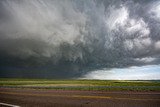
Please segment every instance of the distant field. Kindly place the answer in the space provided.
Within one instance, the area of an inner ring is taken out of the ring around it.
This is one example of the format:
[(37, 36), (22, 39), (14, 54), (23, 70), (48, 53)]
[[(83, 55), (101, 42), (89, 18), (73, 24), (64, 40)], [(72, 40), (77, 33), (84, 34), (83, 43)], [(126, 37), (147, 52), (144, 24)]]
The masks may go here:
[(61, 80), (43, 79), (11, 79), (1, 78), (0, 81), (0, 87), (3, 88), (24, 88), (41, 89), (47, 89), (64, 90), (95, 90), (102, 91), (115, 90), (120, 91), (124, 90), (133, 91), (160, 91), (160, 81), (140, 81), (142, 80), (137, 81), (133, 81), (109, 80)]

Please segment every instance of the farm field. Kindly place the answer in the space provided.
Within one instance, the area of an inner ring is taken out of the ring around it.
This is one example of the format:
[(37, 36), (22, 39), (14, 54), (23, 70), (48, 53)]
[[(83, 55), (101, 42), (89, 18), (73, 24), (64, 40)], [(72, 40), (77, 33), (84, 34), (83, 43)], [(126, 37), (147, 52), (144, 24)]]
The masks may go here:
[(150, 81), (138, 80), (139, 81), (117, 80), (77, 80), (73, 79), (67, 80), (63, 80), (45, 79), (13, 79), (1, 78), (0, 81), (0, 87), (3, 88), (22, 88), (39, 89), (47, 89), (64, 90), (85, 90), (90, 91), (94, 90), (101, 91), (110, 91), (108, 90), (119, 91), (127, 90), (130, 91), (160, 91), (160, 81), (153, 81), (155, 80)]
[(160, 104), (160, 81), (131, 81), (109, 80), (64, 80), (42, 79), (13, 79), (1, 78), (0, 81), (0, 106), (5, 106), (9, 104), (10, 106), (21, 107), (36, 107), (34, 106), (43, 107), (53, 106), (58, 107), (134, 107), (132, 106), (139, 107), (158, 107)]

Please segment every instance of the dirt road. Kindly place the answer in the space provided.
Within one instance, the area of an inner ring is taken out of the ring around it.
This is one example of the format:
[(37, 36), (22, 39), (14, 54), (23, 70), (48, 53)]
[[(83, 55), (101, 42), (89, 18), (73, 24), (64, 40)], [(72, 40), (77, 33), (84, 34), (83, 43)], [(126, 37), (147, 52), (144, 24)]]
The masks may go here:
[(105, 92), (99, 91), (74, 91), (50, 90), (46, 90), (22, 89), (4, 88), (0, 88), (0, 107), (6, 107), (8, 106), (4, 104), (18, 105), (16, 106), (27, 107), (75, 107), (160, 107), (160, 92), (134, 92), (126, 91), (122, 92), (118, 91), (109, 91)]

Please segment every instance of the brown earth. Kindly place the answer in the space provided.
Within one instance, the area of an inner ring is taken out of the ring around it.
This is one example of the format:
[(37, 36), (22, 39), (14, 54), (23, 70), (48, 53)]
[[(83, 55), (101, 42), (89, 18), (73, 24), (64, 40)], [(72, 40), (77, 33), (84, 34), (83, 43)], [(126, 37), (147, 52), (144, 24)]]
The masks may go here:
[[(160, 92), (144, 92), (124, 91), (77, 91), (51, 90), (25, 89), (5, 88), (0, 88), (0, 103), (4, 103), (16, 105), (23, 107), (160, 107)], [(0, 104), (0, 107), (4, 106)]]

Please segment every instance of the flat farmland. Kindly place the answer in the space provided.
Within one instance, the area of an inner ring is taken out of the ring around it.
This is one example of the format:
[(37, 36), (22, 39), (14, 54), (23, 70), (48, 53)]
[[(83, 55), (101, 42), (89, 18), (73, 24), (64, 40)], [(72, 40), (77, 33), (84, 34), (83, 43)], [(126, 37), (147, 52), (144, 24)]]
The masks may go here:
[(74, 80), (62, 80), (44, 79), (9, 79), (4, 78), (0, 79), (0, 87), (7, 88), (23, 88), (40, 89), (46, 89), (63, 90), (82, 90), (93, 91), (91, 90), (104, 91), (110, 90), (117, 91), (121, 91), (125, 90), (130, 91), (160, 91), (160, 81), (140, 81), (142, 80), (137, 81), (133, 81), (109, 80)]
[(159, 107), (160, 103), (160, 81), (134, 81), (102, 80), (64, 80), (42, 79), (9, 79), (4, 78), (0, 79), (0, 107), (5, 107), (9, 104), (10, 106), (19, 107), (73, 107)]

